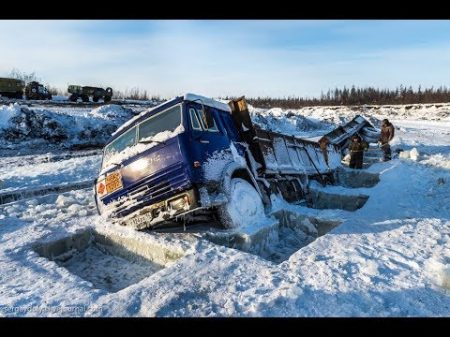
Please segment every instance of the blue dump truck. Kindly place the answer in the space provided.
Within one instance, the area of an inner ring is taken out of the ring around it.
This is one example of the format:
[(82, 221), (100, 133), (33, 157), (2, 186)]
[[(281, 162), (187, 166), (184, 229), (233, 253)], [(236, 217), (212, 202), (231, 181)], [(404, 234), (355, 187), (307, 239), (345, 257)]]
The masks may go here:
[(104, 148), (102, 166), (94, 187), (96, 203), (99, 213), (117, 223), (139, 229), (185, 224), (202, 220), (218, 220), (225, 228), (237, 227), (257, 219), (271, 208), (271, 194), (280, 194), (287, 202), (300, 202), (307, 197), (309, 179), (316, 179), (323, 183), (332, 183), (335, 170), (341, 163), (341, 150), (354, 133), (364, 134), (364, 129), (376, 131), (368, 121), (358, 116), (349, 123), (314, 141), (265, 130), (252, 123), (245, 99), (233, 100), (227, 103), (192, 94), (187, 94), (168, 101), (133, 118), (119, 128)]

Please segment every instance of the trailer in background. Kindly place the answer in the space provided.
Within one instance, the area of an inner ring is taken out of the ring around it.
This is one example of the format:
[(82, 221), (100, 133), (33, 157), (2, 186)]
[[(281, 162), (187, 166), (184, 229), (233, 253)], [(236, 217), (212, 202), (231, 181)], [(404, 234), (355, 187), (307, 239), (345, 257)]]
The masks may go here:
[(12, 78), (0, 78), (0, 95), (3, 97), (21, 99), (23, 98), (23, 93), (25, 85), (24, 81)]
[(89, 102), (91, 97), (93, 102), (97, 102), (102, 99), (106, 102), (110, 102), (112, 98), (113, 94), (113, 90), (109, 87), (105, 89), (97, 87), (86, 86), (72, 85), (68, 85), (68, 91), (71, 95), (70, 94), (69, 100), (75, 102), (81, 98), (83, 102)]

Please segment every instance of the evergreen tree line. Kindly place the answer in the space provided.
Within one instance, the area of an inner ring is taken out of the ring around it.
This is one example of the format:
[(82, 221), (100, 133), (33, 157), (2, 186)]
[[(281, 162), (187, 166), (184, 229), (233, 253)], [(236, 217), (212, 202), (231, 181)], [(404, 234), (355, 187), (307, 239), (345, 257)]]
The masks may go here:
[(342, 89), (336, 88), (321, 94), (320, 98), (306, 98), (298, 97), (276, 98), (265, 97), (245, 98), (250, 104), (256, 107), (265, 108), (277, 107), (294, 109), (309, 106), (328, 106), (351, 105), (370, 105), (403, 104), (434, 103), (441, 103), (450, 102), (450, 88), (442, 86), (437, 88), (432, 87), (423, 90), (420, 85), (417, 90), (402, 85), (395, 89), (382, 89), (370, 87), (365, 88), (361, 88), (353, 86), (350, 89), (345, 87)]

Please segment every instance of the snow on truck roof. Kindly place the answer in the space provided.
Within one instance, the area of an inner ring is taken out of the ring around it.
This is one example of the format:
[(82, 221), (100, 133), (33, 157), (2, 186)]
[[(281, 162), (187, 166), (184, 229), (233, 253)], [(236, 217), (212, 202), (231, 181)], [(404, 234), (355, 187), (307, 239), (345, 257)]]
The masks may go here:
[(226, 103), (216, 100), (202, 96), (191, 93), (186, 93), (184, 96), (184, 100), (191, 101), (200, 101), (202, 104), (222, 110), (231, 112), (231, 111), (230, 107)]
[(128, 121), (121, 126), (114, 132), (112, 134), (113, 138), (115, 136), (142, 117), (147, 114), (163, 106), (175, 101), (180, 100), (181, 97), (184, 100), (194, 102), (196, 101), (204, 105), (231, 112), (230, 107), (226, 103), (215, 100), (214, 99), (195, 94), (191, 93), (187, 93), (183, 95), (175, 97), (156, 106), (145, 110)]

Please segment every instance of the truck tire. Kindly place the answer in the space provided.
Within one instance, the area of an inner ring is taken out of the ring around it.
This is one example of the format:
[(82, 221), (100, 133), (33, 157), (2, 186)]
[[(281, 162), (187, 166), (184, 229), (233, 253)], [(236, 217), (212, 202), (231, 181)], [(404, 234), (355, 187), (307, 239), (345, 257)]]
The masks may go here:
[(89, 102), (89, 96), (86, 95), (82, 95), (81, 97), (83, 102)]
[(244, 225), (253, 223), (265, 217), (264, 206), (259, 194), (251, 184), (245, 180), (240, 178), (232, 178), (229, 191), (225, 191), (228, 201), (218, 209), (218, 215), (222, 224), (226, 228), (237, 228)]
[(111, 96), (105, 96), (104, 98), (104, 102), (110, 102), (111, 100)]
[(78, 100), (78, 96), (76, 94), (72, 94), (69, 98), (70, 101), (75, 102)]
[(93, 98), (93, 102), (97, 102), (96, 103), (99, 101), (99, 97), (95, 96)]

